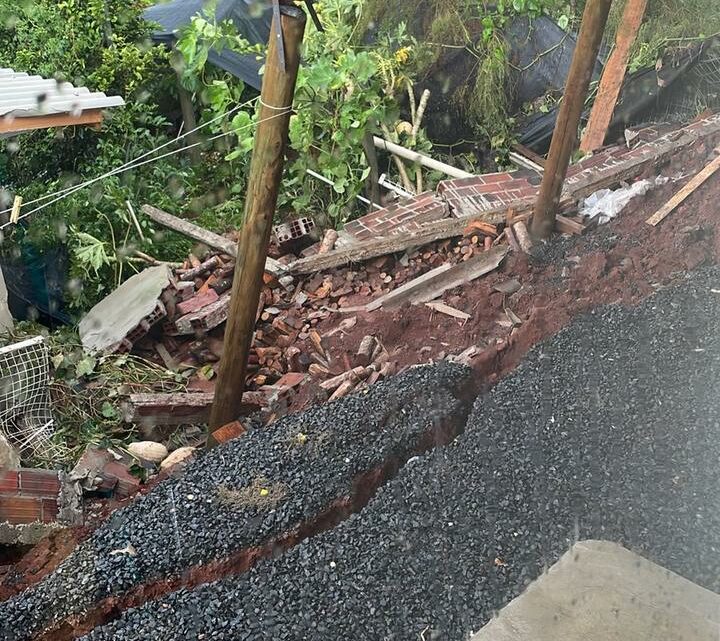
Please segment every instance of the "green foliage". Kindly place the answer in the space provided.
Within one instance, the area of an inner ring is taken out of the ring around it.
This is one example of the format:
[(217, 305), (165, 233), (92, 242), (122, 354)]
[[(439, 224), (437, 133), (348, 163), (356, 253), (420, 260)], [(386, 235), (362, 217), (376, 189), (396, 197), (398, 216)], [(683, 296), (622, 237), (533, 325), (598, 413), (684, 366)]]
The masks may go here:
[[(667, 48), (682, 45), (720, 33), (720, 12), (716, 1), (710, 0), (651, 0), (648, 4), (645, 19), (632, 49), (629, 67), (631, 71), (653, 66)], [(614, 3), (612, 8), (608, 25), (607, 38), (612, 39), (620, 24), (625, 3)]]
[(566, 9), (565, 3), (558, 0), (500, 0), (493, 2), (474, 0), (411, 0), (401, 3), (389, 3), (382, 0), (367, 0), (362, 20), (363, 32), (372, 26), (382, 34), (399, 21), (406, 21), (410, 26), (411, 33), (432, 47), (432, 55), (424, 59), (427, 70), (442, 64), (448, 51), (466, 50), (469, 58), (476, 61), (468, 72), (469, 83), (462, 84), (449, 95), (450, 104), (461, 119), (471, 124), (479, 140), (496, 149), (506, 148), (510, 141), (513, 121), (510, 117), (507, 86), (511, 68), (503, 30), (510, 20), (519, 16), (537, 17), (545, 13), (557, 13)]
[[(325, 33), (309, 33), (304, 50), (305, 65), (300, 70), (296, 91), (296, 114), (291, 120), (290, 141), (296, 160), (291, 164), (283, 190), (283, 202), (297, 212), (313, 209), (325, 212), (334, 227), (346, 221), (356, 205), (355, 197), (362, 192), (369, 171), (363, 151), (363, 139), (367, 132), (375, 133), (382, 124), (393, 128), (399, 114), (394, 94), (404, 78), (417, 44), (408, 40), (402, 26), (382, 46), (369, 50), (348, 48), (362, 2), (327, 0), (318, 5), (326, 29)], [(306, 173), (308, 169), (318, 172), (333, 182), (332, 188), (319, 183)]]
[[(149, 26), (140, 19), (146, 0), (37, 1), (0, 0), (0, 64), (51, 77), (59, 73), (76, 83), (125, 97), (126, 107), (111, 110), (100, 132), (84, 128), (32, 132), (3, 145), (8, 158), (4, 176), (11, 195), (18, 192), (26, 202), (103, 175), (91, 186), (41, 204), (42, 209), (7, 235), (2, 250), (14, 253), (18, 244), (27, 243), (38, 249), (65, 244), (71, 260), (67, 294), (78, 312), (88, 308), (142, 266), (136, 251), (170, 262), (184, 257), (192, 245), (187, 239), (156, 229), (141, 215), (136, 222), (128, 209), (148, 202), (173, 212), (185, 214), (213, 231), (224, 232), (242, 225), (245, 188), (258, 112), (242, 82), (207, 63), (210, 51), (228, 47), (239, 53), (262, 53), (239, 36), (231, 23), (217, 24), (206, 15), (196, 16), (181, 34), (173, 55), (148, 43)], [(284, 215), (315, 215), (320, 223), (337, 225), (359, 212), (355, 196), (362, 191), (369, 171), (363, 152), (363, 138), (383, 125), (394, 131), (399, 112), (398, 104), (422, 59), (422, 50), (401, 25), (385, 35), (373, 49), (351, 45), (364, 0), (325, 0), (317, 4), (326, 33), (308, 27), (296, 96), (296, 112), (290, 125), (290, 159), (281, 193), (280, 212)], [(177, 79), (193, 97), (206, 138), (200, 163), (183, 154), (172, 155), (112, 176), (115, 169), (159, 146), (171, 145), (161, 153), (172, 153), (178, 115)], [(404, 145), (430, 148), (422, 131), (416, 138), (402, 140)], [(319, 172), (333, 182), (331, 187), (307, 175), (308, 168)]]

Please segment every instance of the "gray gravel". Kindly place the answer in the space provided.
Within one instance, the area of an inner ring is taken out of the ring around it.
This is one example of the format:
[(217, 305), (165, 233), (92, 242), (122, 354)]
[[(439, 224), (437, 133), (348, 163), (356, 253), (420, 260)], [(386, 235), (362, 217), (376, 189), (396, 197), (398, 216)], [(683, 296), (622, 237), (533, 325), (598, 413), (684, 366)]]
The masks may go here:
[[(271, 428), (256, 431), (216, 449), (191, 464), (182, 478), (168, 480), (115, 514), (69, 556), (56, 571), (38, 585), (0, 605), (0, 639), (11, 641), (27, 640), (44, 627), (73, 614), (80, 614), (106, 596), (122, 593), (142, 583), (173, 576), (193, 565), (225, 557), (236, 551), (267, 542), (321, 512), (336, 499), (350, 495), (354, 478), (396, 456), (403, 463), (413, 454), (421, 436), (454, 416), (462, 427), (469, 409), (459, 398), (462, 387), (469, 383), (469, 370), (461, 366), (445, 364), (415, 368), (360, 394), (280, 420)], [(123, 553), (131, 543), (137, 554)]]
[(678, 287), (662, 292), (636, 309), (609, 308), (580, 319), (558, 335), (536, 347), (520, 367), (476, 403), (465, 434), (449, 446), (408, 464), (398, 478), (384, 487), (367, 508), (333, 530), (301, 544), (278, 559), (264, 562), (243, 577), (228, 579), (190, 591), (182, 590), (130, 612), (84, 638), (88, 641), (113, 641), (201, 639), (245, 640), (249, 639), (460, 640), (481, 626), (579, 538), (614, 540), (711, 589), (720, 590), (720, 327), (720, 276), (720, 269), (700, 272)]

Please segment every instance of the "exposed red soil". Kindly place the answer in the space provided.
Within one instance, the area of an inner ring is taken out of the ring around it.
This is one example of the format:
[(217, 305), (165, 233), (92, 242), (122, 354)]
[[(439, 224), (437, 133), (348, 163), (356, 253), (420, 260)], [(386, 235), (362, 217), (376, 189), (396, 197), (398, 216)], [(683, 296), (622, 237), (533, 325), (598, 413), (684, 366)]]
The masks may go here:
[(82, 527), (73, 527), (54, 531), (44, 538), (4, 573), (0, 575), (0, 602), (6, 600), (39, 582), (58, 567), (61, 562), (72, 552), (76, 545), (84, 540), (116, 510), (126, 505), (137, 496), (147, 494), (159, 483), (169, 476), (170, 472), (164, 471), (152, 478), (147, 484), (143, 485), (135, 496), (120, 500), (112, 499), (105, 499), (86, 503), (85, 522)]
[[(473, 317), (464, 323), (421, 306), (408, 306), (395, 310), (356, 313), (357, 323), (348, 333), (330, 336), (326, 347), (333, 360), (341, 363), (352, 359), (364, 335), (372, 334), (378, 337), (401, 369), (410, 365), (438, 360), (449, 354), (459, 354), (472, 345), (488, 348), (473, 361), (479, 390), (513, 368), (533, 345), (563, 328), (576, 316), (604, 304), (621, 303), (632, 306), (652, 294), (657, 286), (669, 284), (679, 276), (702, 265), (716, 263), (720, 257), (720, 235), (718, 231), (718, 204), (720, 200), (720, 177), (712, 178), (656, 228), (644, 222), (707, 162), (716, 141), (708, 139), (673, 158), (671, 162), (648, 173), (646, 177), (688, 175), (681, 180), (656, 187), (645, 196), (632, 201), (616, 220), (582, 236), (566, 240), (555, 239), (535, 257), (511, 253), (499, 271), (447, 293), (443, 301)], [(326, 398), (325, 393), (314, 383), (309, 383), (295, 398), (291, 409), (295, 411)], [(518, 279), (523, 289), (509, 297), (493, 290), (495, 286), (511, 279)], [(525, 322), (512, 330), (497, 323), (507, 319), (504, 308), (508, 308)], [(347, 314), (325, 320), (318, 328), (322, 333), (330, 330)]]
[(86, 528), (74, 528), (54, 531), (38, 543), (31, 551), (26, 554), (6, 573), (0, 578), (0, 601), (6, 600), (30, 586), (35, 584), (48, 574), (55, 570), (64, 558), (73, 550), (77, 543), (85, 538), (90, 530)]

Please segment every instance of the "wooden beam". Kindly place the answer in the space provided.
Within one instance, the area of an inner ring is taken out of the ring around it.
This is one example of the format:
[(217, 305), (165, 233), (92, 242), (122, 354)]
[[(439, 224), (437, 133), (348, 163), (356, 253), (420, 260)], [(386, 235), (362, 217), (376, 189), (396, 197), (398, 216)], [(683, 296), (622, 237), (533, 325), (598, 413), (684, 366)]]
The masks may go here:
[(544, 169), (546, 163), (546, 159), (529, 148), (519, 143), (513, 143), (512, 147), (516, 152), (529, 159)]
[(471, 259), (454, 265), (445, 265), (428, 273), (373, 301), (366, 306), (367, 311), (373, 311), (381, 307), (388, 308), (397, 307), (407, 303), (418, 304), (429, 302), (441, 296), (444, 292), (474, 280), (498, 268), (509, 251), (507, 246), (498, 246)]
[[(306, 20), (303, 10), (294, 5), (281, 5), (273, 20), (273, 32), (280, 36), (270, 38), (265, 64), (261, 95), (258, 125), (255, 137), (246, 198), (245, 219), (240, 238), (223, 348), (210, 423), (211, 432), (237, 419), (242, 405), (242, 394), (246, 380), (246, 369), (255, 330), (257, 309), (263, 284), (263, 272), (267, 263), (267, 254), (282, 176), (290, 120)], [(215, 444), (211, 433), (208, 438), (208, 447)]]
[(566, 84), (564, 96), (560, 108), (532, 221), (532, 232), (535, 237), (546, 238), (552, 233), (563, 187), (571, 156), (575, 148), (580, 121), (611, 5), (611, 0), (587, 0), (581, 27)]
[(60, 114), (42, 115), (22, 117), (5, 117), (0, 119), (0, 134), (5, 134), (20, 133), (26, 131), (71, 126), (77, 126), (98, 125), (102, 123), (103, 119), (102, 110), (98, 109), (90, 109), (78, 115), (73, 115), (66, 113)]
[[(121, 404), (121, 410), (124, 421), (128, 423), (160, 425), (203, 424), (208, 422), (214, 395), (210, 393), (155, 393), (131, 394), (127, 400)], [(241, 414), (248, 415), (268, 405), (266, 395), (260, 392), (245, 392), (242, 397), (242, 403)]]
[(691, 195), (720, 169), (720, 155), (719, 155), (711, 162), (681, 189), (662, 207), (652, 216), (645, 222), (652, 226), (656, 226), (661, 222)]
[(604, 69), (596, 97), (580, 148), (583, 152), (590, 153), (603, 146), (607, 133), (624, 81), (631, 50), (643, 21), (647, 6), (649, 0), (626, 0), (624, 11), (618, 30), (614, 49)]
[[(235, 243), (220, 235), (152, 206), (146, 204), (142, 206), (142, 211), (155, 222), (167, 228), (184, 235), (232, 257), (237, 258), (237, 247)], [(283, 276), (286, 272), (285, 267), (277, 261), (271, 258), (266, 258), (265, 271), (275, 276)]]

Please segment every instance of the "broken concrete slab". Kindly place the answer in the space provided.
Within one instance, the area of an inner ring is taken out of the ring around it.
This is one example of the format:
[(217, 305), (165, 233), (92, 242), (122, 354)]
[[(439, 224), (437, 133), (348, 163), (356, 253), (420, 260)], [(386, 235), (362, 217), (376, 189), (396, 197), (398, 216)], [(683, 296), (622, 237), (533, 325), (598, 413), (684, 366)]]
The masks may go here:
[(167, 266), (162, 265), (148, 268), (132, 277), (92, 308), (79, 324), (79, 333), (84, 348), (90, 352), (116, 352), (130, 334), (147, 323), (157, 322), (161, 318), (155, 318), (158, 307), (162, 305), (159, 300), (163, 290), (169, 286), (171, 281), (171, 272)]
[(473, 637), (472, 641), (674, 641), (716, 641), (720, 636), (720, 595), (715, 594), (613, 543), (598, 541), (583, 541), (575, 544), (547, 573), (531, 584), (525, 592), (500, 611), (499, 615)]

